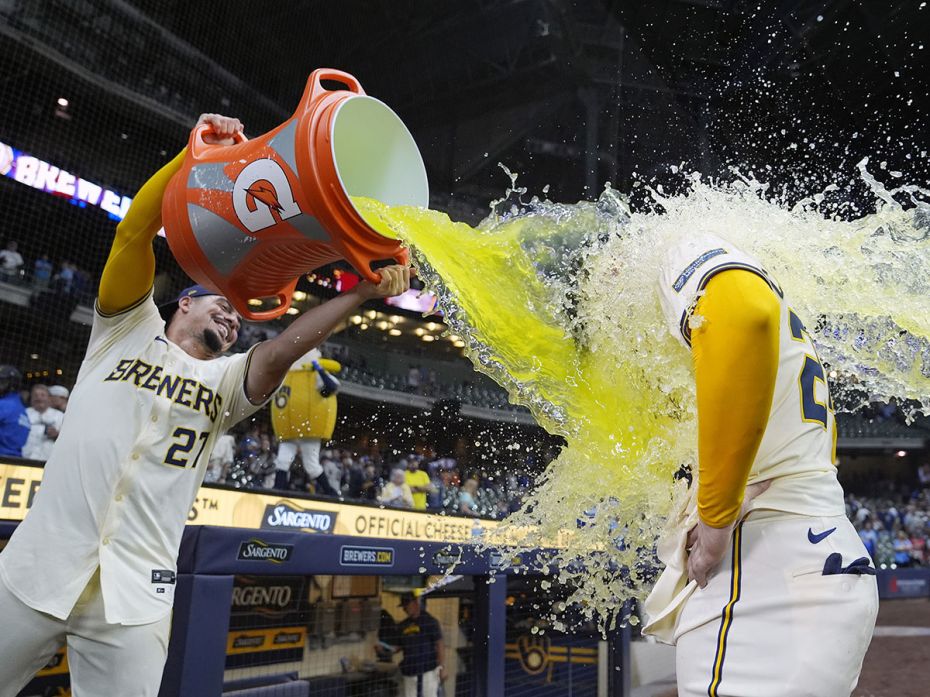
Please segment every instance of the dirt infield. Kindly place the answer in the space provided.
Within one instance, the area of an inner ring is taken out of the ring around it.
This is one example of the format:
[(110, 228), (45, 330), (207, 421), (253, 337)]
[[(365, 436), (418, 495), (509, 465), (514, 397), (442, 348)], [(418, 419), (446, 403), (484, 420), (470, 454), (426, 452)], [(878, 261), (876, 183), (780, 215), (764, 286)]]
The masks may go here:
[[(930, 636), (883, 636), (880, 629), (878, 635), (874, 637), (865, 659), (859, 684), (852, 697), (928, 697), (930, 689)], [(880, 605), (877, 627), (893, 627), (930, 629), (930, 599), (883, 601)]]

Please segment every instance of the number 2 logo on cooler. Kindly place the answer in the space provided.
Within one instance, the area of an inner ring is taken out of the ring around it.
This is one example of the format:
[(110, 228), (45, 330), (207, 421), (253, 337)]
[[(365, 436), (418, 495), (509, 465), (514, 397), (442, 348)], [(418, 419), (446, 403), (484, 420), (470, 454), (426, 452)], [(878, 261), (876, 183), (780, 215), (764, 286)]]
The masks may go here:
[(273, 159), (263, 158), (249, 163), (239, 174), (234, 182), (232, 196), (233, 204), (236, 215), (245, 228), (254, 233), (273, 226), (278, 222), (301, 214), (301, 210), (295, 200), (286, 174), (282, 167)]

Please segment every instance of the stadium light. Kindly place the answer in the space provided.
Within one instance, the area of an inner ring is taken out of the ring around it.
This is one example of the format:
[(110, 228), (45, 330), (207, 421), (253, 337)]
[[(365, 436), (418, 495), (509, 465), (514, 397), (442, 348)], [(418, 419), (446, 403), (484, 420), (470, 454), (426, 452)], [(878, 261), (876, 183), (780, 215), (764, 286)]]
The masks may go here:
[(57, 99), (57, 103), (59, 107), (65, 108), (69, 106), (69, 100), (63, 97), (60, 97)]
[(394, 336), (399, 336), (402, 334), (401, 330), (394, 328), (393, 328), (388, 331), (389, 335)]
[(904, 450), (901, 450), (897, 451), (896, 456), (900, 458), (906, 457), (908, 453)]
[(425, 342), (433, 342), (436, 338), (431, 335), (424, 335), (420, 338)]

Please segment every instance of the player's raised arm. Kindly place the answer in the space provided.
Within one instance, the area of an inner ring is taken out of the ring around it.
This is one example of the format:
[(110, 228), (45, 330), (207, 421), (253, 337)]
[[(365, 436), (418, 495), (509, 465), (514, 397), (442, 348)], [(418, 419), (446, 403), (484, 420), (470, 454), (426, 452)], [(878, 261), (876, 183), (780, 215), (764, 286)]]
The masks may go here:
[[(182, 152), (153, 175), (141, 188), (134, 198), (125, 218), (120, 222), (101, 278), (97, 303), (98, 310), (105, 315), (116, 314), (132, 306), (148, 293), (154, 281), (155, 261), (152, 242), (162, 224), (161, 214), (162, 198), (171, 177), (181, 168), (186, 150)], [(242, 130), (242, 125), (237, 119), (211, 114), (203, 114), (196, 124), (210, 123), (214, 133), (205, 135), (205, 141), (225, 145), (232, 144), (235, 133)]]
[(767, 425), (772, 403), (778, 366), (780, 306), (777, 298), (767, 283), (754, 272), (731, 270), (718, 274), (709, 283), (695, 310), (705, 321), (692, 335), (692, 350), (695, 366), (698, 414), (698, 450), (699, 454), (698, 505), (700, 520), (692, 538), (693, 545), (689, 559), (689, 577), (705, 586), (707, 573), (720, 562), (733, 524), (739, 516), (750, 471)]
[(246, 380), (246, 391), (249, 398), (254, 404), (262, 403), (277, 389), (291, 365), (310, 350), (319, 346), (331, 332), (366, 300), (399, 295), (409, 289), (410, 273), (409, 267), (397, 265), (380, 268), (381, 281), (377, 286), (368, 282), (360, 283), (351, 290), (308, 311), (295, 321), (283, 332), (273, 339), (261, 343), (254, 349)]

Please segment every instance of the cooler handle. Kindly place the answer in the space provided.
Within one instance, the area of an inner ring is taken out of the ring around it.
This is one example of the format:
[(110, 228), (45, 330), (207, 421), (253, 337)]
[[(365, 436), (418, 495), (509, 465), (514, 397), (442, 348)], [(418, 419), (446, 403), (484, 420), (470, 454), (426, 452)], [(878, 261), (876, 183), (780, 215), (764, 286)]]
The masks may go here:
[[(203, 136), (208, 132), (213, 133), (214, 129), (210, 124), (205, 123), (197, 126), (192, 130), (189, 142), (189, 147), (193, 157), (198, 158), (211, 149), (218, 147), (228, 147), (207, 143), (203, 140)], [(238, 131), (234, 133), (233, 139), (239, 144), (249, 141), (248, 138), (242, 132)]]
[(266, 321), (278, 318), (287, 312), (290, 306), (291, 293), (280, 292), (274, 295), (280, 301), (278, 305), (268, 310), (262, 311), (255, 311), (243, 308), (240, 310), (240, 314), (245, 318), (252, 321)]
[(305, 111), (321, 97), (332, 92), (321, 85), (321, 80), (331, 80), (339, 82), (347, 86), (351, 92), (360, 95), (365, 95), (364, 90), (357, 78), (346, 72), (335, 69), (321, 68), (312, 72), (308, 79), (304, 94), (301, 100), (301, 105)]

